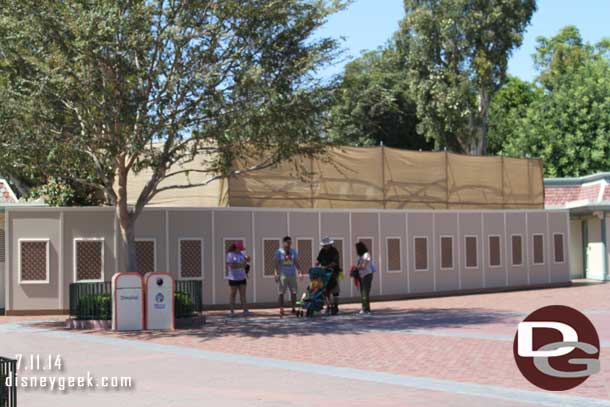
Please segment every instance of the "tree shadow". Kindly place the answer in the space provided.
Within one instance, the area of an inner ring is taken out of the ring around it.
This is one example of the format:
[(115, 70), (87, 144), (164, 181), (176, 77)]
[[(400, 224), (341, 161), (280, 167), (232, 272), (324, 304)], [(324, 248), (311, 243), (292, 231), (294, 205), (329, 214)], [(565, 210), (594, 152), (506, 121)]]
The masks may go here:
[[(224, 338), (242, 338), (251, 339), (277, 337), (277, 338), (297, 336), (306, 338), (315, 335), (365, 334), (371, 332), (396, 332), (416, 330), (427, 330), (457, 328), (497, 323), (510, 323), (522, 314), (478, 308), (421, 308), (410, 310), (399, 310), (388, 308), (376, 309), (373, 316), (359, 316), (354, 311), (334, 316), (315, 315), (311, 318), (296, 318), (291, 316), (283, 318), (276, 316), (230, 317), (217, 315), (209, 317), (204, 325), (197, 329), (179, 329), (171, 331), (114, 332), (110, 331), (76, 331), (80, 333), (110, 335), (127, 339), (150, 340), (169, 338), (197, 338), (201, 343)], [(63, 322), (42, 322), (31, 325), (41, 328), (55, 330), (65, 330)]]

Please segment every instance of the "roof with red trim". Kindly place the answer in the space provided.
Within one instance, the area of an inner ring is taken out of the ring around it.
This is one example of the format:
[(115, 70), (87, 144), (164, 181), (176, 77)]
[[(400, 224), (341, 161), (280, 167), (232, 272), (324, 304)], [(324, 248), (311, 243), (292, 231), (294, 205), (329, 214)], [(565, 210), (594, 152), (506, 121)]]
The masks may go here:
[(582, 177), (568, 178), (547, 178), (544, 180), (545, 200), (545, 208), (571, 208), (587, 206), (597, 206), (610, 205), (610, 172), (604, 172)]

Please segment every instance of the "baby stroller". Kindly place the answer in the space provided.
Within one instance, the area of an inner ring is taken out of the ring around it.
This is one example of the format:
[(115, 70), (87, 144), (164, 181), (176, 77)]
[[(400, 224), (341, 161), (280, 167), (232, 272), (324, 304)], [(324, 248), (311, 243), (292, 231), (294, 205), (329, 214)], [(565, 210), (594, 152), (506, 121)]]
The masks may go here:
[(329, 282), (332, 277), (333, 270), (320, 267), (313, 267), (309, 269), (309, 278), (310, 282), (306, 291), (300, 301), (296, 303), (302, 308), (296, 312), (297, 317), (312, 317), (315, 312), (319, 312), (324, 308), (325, 302), (325, 297), (324, 293)]

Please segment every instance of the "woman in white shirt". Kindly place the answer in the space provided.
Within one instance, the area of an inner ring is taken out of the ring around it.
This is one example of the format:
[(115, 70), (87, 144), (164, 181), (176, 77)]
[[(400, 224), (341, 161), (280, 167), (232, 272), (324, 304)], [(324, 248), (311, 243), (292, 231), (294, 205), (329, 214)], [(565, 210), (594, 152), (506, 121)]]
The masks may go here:
[(374, 265), (368, 249), (364, 243), (359, 240), (356, 244), (356, 250), (358, 257), (356, 266), (358, 270), (360, 281), (360, 288), (362, 307), (360, 314), (370, 314), (370, 294), (374, 271), (375, 271)]

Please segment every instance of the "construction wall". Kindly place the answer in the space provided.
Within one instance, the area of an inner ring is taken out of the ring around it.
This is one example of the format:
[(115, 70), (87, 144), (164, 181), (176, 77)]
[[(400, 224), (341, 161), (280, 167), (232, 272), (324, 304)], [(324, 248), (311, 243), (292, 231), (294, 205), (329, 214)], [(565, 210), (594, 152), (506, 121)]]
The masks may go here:
[(334, 208), (375, 208), (398, 209), (414, 208), (437, 209), (501, 209), (522, 208), (531, 209), (544, 207), (543, 179), (542, 164), (541, 160), (459, 155), (446, 152), (419, 152), (379, 147), (340, 147), (332, 150), (322, 157), (296, 159), (272, 168), (248, 173), (229, 179), (228, 193), (228, 205), (232, 207)]
[[(321, 237), (333, 236), (340, 251), (343, 268), (347, 270), (355, 261), (354, 243), (360, 239), (367, 243), (379, 271), (374, 278), (373, 295), (377, 297), (401, 297), (459, 291), (538, 286), (570, 282), (568, 213), (564, 211), (522, 210), (473, 211), (461, 210), (280, 209), (226, 208), (151, 208), (144, 211), (136, 227), (138, 257), (143, 271), (168, 271), (177, 278), (202, 279), (204, 304), (221, 306), (228, 303), (228, 285), (224, 275), (224, 258), (228, 242), (242, 239), (254, 261), (247, 288), (248, 299), (258, 304), (271, 304), (277, 299), (277, 289), (273, 278), (270, 259), (283, 236), (291, 235), (305, 269), (312, 264), (317, 254)], [(76, 281), (109, 281), (114, 273), (122, 270), (123, 253), (119, 250), (117, 225), (112, 208), (23, 208), (6, 210), (6, 272), (1, 289), (5, 292), (7, 313), (67, 310), (69, 302), (69, 283)], [(358, 294), (347, 277), (341, 282), (342, 298), (355, 298)]]

